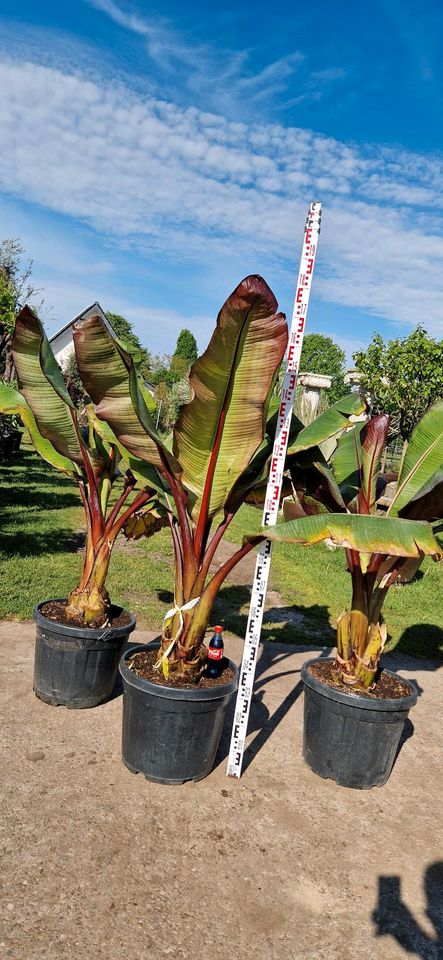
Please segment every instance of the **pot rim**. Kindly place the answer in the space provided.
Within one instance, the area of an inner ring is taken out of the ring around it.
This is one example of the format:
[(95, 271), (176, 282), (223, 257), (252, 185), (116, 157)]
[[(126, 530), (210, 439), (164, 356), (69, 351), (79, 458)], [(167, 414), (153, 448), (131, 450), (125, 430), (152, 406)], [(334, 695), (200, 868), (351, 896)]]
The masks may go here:
[(119, 665), (119, 671), (125, 683), (150, 695), (165, 699), (199, 701), (221, 699), (232, 694), (238, 687), (239, 667), (228, 658), (228, 664), (234, 672), (232, 681), (209, 688), (193, 688), (189, 689), (157, 684), (136, 675), (126, 665), (126, 659), (135, 652), (142, 650), (154, 650), (160, 648), (160, 640), (155, 640), (146, 644), (142, 644), (132, 647), (123, 653)]
[[(361, 695), (357, 692), (345, 692), (331, 687), (309, 673), (308, 668), (311, 664), (319, 662), (324, 659), (328, 662), (334, 662), (334, 658), (330, 658), (313, 658), (303, 664), (301, 671), (301, 675), (304, 685), (329, 699), (365, 710), (392, 712), (409, 709), (416, 704), (418, 694), (417, 690), (410, 681), (403, 677), (399, 678), (410, 687), (411, 693), (399, 698), (383, 698), (373, 699)], [(399, 675), (392, 671), (384, 670), (390, 676), (398, 677)]]
[(93, 628), (73, 626), (69, 626), (47, 618), (41, 613), (40, 609), (44, 604), (54, 600), (58, 602), (66, 602), (66, 598), (50, 598), (40, 601), (34, 608), (33, 617), (37, 625), (47, 630), (65, 637), (101, 640), (124, 638), (133, 631), (136, 625), (136, 617), (124, 608), (116, 606), (119, 610), (128, 614), (130, 620), (127, 625), (116, 627)]

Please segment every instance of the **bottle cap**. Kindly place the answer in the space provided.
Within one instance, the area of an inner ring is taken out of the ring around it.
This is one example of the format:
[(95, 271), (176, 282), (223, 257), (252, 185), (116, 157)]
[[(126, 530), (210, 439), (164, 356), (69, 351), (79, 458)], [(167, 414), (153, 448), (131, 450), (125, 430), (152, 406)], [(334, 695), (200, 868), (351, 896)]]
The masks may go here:
[(214, 628), (214, 632), (216, 633), (220, 633), (223, 632), (223, 627), (219, 625), (216, 625)]

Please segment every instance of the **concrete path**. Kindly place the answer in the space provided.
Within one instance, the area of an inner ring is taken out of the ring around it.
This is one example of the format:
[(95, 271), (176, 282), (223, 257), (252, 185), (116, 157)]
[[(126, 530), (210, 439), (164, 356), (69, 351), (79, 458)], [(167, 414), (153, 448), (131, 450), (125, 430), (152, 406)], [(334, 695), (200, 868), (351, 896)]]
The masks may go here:
[[(0, 624), (2, 683), (3, 888), (0, 956), (23, 960), (149, 960), (156, 958), (246, 960), (391, 960), (408, 957), (437, 960), (443, 956), (442, 851), (438, 846), (442, 778), (440, 761), (439, 678), (436, 664), (391, 655), (389, 662), (423, 691), (411, 717), (415, 730), (402, 749), (388, 785), (367, 792), (351, 791), (313, 776), (301, 759), (302, 700), (299, 671), (304, 659), (321, 654), (321, 647), (298, 648), (268, 643), (259, 662), (246, 768), (240, 783), (226, 779), (227, 730), (216, 768), (209, 778), (195, 785), (163, 788), (128, 772), (120, 761), (121, 696), (89, 712), (44, 706), (32, 693), (33, 624), (4, 623)], [(239, 662), (241, 643), (228, 639), (227, 652)], [(152, 639), (147, 633), (138, 633), (135, 640)]]

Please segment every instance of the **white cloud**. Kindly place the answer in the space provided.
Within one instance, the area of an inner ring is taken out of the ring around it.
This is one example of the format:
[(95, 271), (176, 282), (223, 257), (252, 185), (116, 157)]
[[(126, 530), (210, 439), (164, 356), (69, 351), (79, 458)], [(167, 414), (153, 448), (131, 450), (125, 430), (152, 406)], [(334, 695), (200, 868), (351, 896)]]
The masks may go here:
[(230, 116), (242, 116), (244, 104), (254, 104), (258, 109), (275, 101), (278, 95), (292, 93), (295, 84), (298, 93), (287, 101), (278, 103), (278, 109), (286, 109), (296, 102), (307, 99), (320, 99), (328, 88), (345, 78), (344, 68), (326, 68), (320, 71), (298, 70), (307, 57), (300, 51), (294, 50), (272, 62), (261, 65), (262, 51), (252, 48), (233, 50), (224, 48), (220, 41), (212, 46), (180, 33), (167, 17), (140, 15), (111, 0), (87, 0), (91, 6), (108, 16), (114, 23), (142, 38), (148, 56), (162, 80), (173, 79), (176, 94), (184, 89), (193, 94), (200, 107), (204, 105)]
[(0, 66), (0, 88), (8, 93), (0, 99), (0, 141), (9, 147), (0, 152), (0, 183), (4, 191), (90, 224), (96, 230), (164, 258), (204, 263), (206, 258), (234, 257), (236, 248), (257, 262), (283, 272), (293, 266), (308, 201), (322, 198), (326, 206), (315, 290), (323, 299), (411, 325), (421, 320), (430, 331), (442, 331), (443, 245), (438, 195), (443, 188), (443, 175), (436, 158), (382, 148), (358, 148), (308, 131), (269, 124), (249, 125), (132, 92), (123, 85), (107, 83), (30, 63), (5, 61)]

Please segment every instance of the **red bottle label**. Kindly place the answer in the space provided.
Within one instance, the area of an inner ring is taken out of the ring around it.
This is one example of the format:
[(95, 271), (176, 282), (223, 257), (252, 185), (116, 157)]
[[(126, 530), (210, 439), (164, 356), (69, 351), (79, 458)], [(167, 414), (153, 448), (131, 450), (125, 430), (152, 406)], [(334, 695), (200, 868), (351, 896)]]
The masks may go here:
[(210, 646), (209, 648), (208, 646), (207, 657), (208, 659), (217, 660), (221, 660), (223, 656), (223, 650), (220, 648), (214, 648)]

